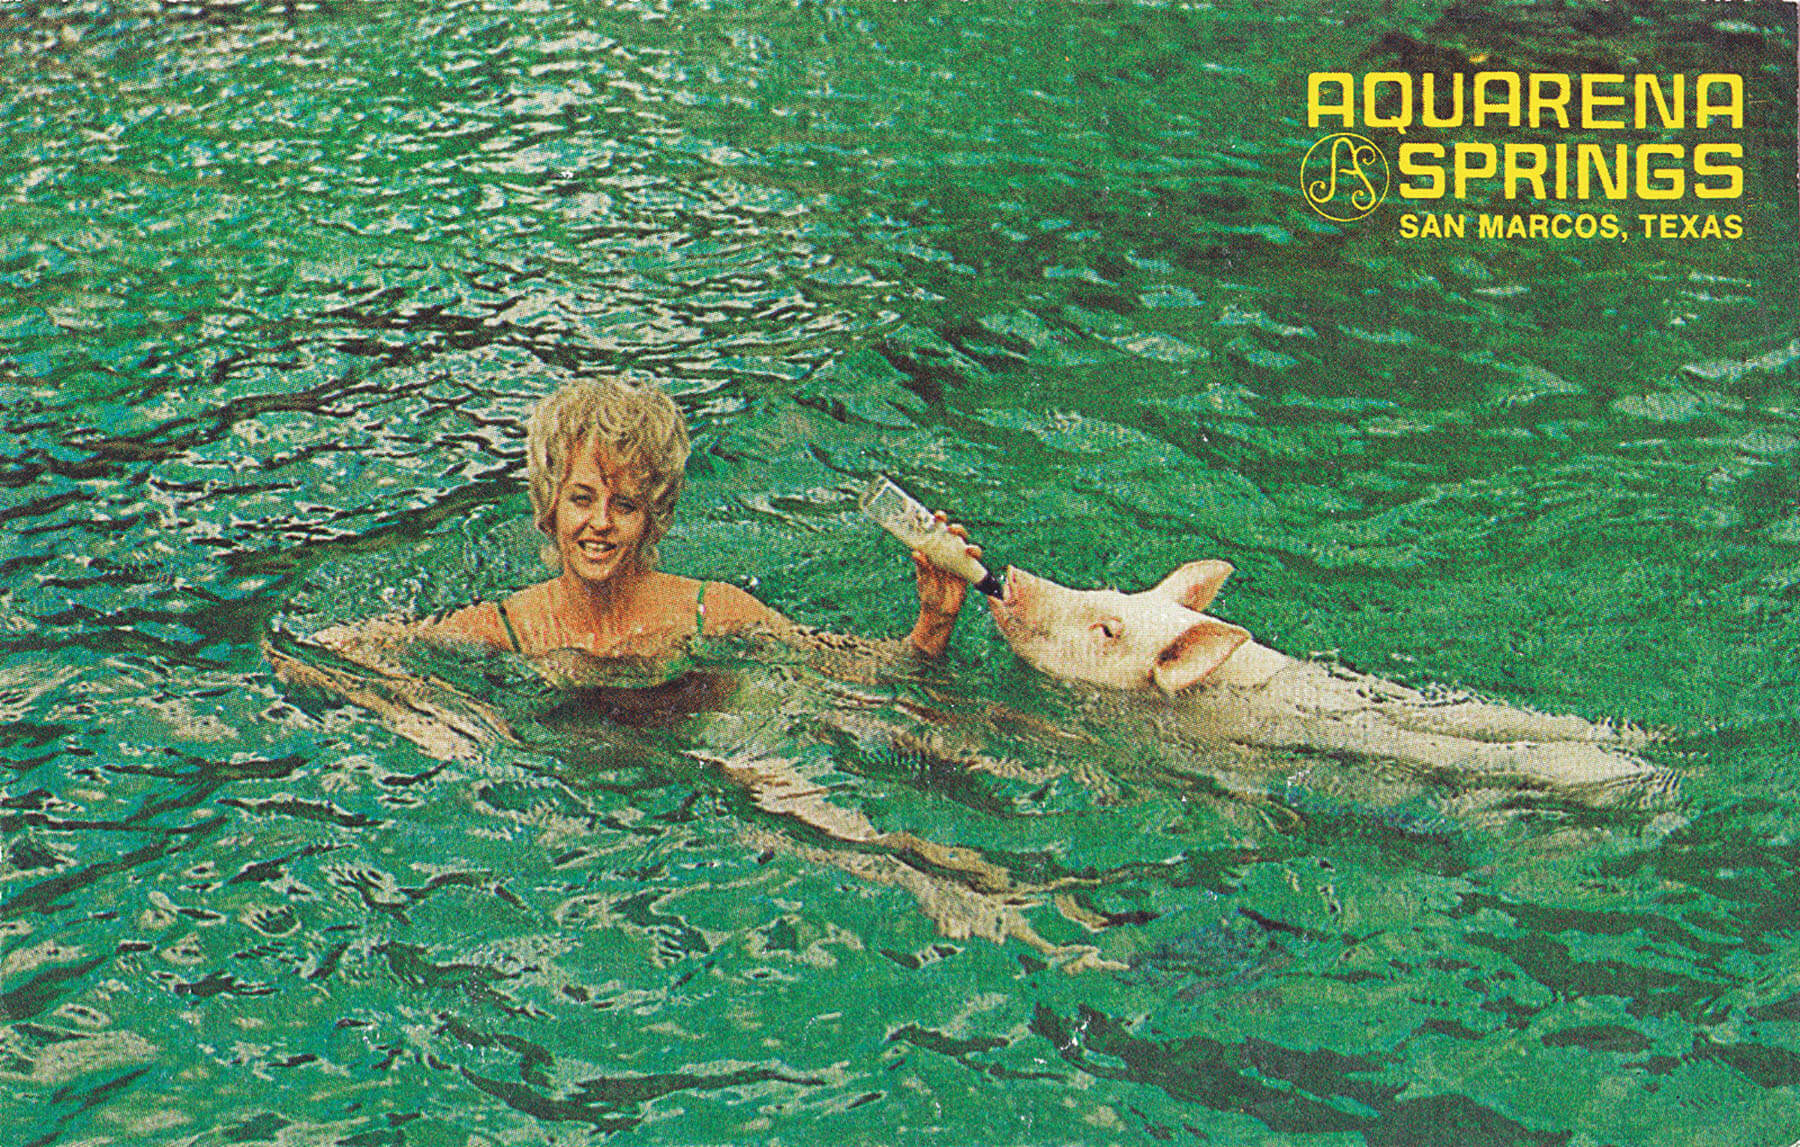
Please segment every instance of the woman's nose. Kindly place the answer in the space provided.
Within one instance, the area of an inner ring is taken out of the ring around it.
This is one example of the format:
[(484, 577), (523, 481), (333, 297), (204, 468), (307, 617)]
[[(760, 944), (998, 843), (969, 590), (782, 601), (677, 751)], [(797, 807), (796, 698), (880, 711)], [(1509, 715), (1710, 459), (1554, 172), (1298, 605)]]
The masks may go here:
[(610, 527), (611, 521), (611, 513), (610, 498), (602, 497), (595, 501), (590, 511), (589, 518), (589, 524), (593, 529), (602, 531)]

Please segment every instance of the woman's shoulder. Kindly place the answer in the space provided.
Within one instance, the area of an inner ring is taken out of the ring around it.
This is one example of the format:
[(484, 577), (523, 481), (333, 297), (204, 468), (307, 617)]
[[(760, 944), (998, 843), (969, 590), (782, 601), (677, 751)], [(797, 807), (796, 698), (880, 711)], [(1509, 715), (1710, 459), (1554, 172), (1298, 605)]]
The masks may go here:
[(700, 597), (704, 614), (704, 634), (709, 635), (723, 635), (758, 626), (772, 629), (787, 626), (788, 622), (783, 616), (763, 603), (746, 590), (726, 582), (706, 581)]
[(497, 604), (491, 601), (484, 601), (454, 611), (427, 624), (423, 631), (426, 636), (472, 642), (500, 648), (509, 648), (511, 644)]
[(500, 600), (482, 601), (452, 612), (429, 625), (426, 631), (430, 636), (464, 640), (502, 649), (514, 649), (520, 643), (516, 635), (519, 626), (527, 624), (546, 610), (545, 584), (537, 584), (515, 592)]
[(549, 590), (553, 580), (540, 582), (516, 591), (506, 597), (501, 603), (508, 614), (516, 614), (547, 611), (550, 607), (550, 599)]

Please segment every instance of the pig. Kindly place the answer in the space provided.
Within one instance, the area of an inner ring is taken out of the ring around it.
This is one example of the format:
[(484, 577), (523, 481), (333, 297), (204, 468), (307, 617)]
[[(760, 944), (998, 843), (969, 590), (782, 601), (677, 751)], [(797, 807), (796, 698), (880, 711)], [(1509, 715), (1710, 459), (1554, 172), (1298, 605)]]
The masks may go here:
[(1343, 667), (1290, 657), (1255, 640), (1248, 630), (1204, 613), (1234, 567), (1217, 559), (1184, 564), (1150, 590), (1129, 594), (1110, 589), (1075, 590), (1009, 566), (1002, 595), (988, 599), (992, 615), (1007, 643), (1026, 663), (1054, 677), (1146, 695), (1154, 724), (1179, 723), (1184, 739), (1385, 759), (1422, 772), (1585, 792), (1652, 780), (1662, 775), (1630, 749), (1647, 738), (1632, 727), (1593, 723), (1578, 717), (1550, 715), (1461, 695), (1434, 695)]

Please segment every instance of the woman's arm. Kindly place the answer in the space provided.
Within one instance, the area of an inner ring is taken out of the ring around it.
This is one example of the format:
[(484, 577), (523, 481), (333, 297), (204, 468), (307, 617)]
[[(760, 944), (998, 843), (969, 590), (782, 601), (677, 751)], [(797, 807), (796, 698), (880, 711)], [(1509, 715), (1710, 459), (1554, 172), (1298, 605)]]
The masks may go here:
[[(914, 625), (904, 640), (878, 640), (838, 634), (796, 624), (737, 586), (721, 582), (707, 582), (705, 634), (758, 633), (768, 635), (793, 648), (830, 654), (872, 666), (911, 657), (933, 660), (940, 658), (946, 650), (968, 587), (964, 579), (941, 570), (915, 551), (913, 555), (919, 611)], [(941, 511), (938, 516), (956, 536), (966, 539), (964, 527), (947, 521)], [(966, 548), (971, 557), (980, 558), (981, 548), (971, 545)]]
[(278, 677), (286, 683), (334, 695), (379, 715), (390, 728), (438, 760), (480, 760), (485, 745), (512, 738), (508, 724), (499, 712), (435, 678), (419, 676), (403, 659), (405, 646), (422, 632), (418, 624), (394, 617), (379, 617), (330, 627), (302, 640), (278, 628), (264, 635), (262, 649)]
[(839, 633), (793, 622), (737, 586), (721, 582), (707, 582), (705, 597), (706, 615), (704, 633), (708, 636), (737, 635), (756, 640), (772, 641), (804, 655), (808, 663), (830, 675), (852, 680), (872, 680), (881, 670), (923, 656), (923, 651), (906, 639), (876, 639)]
[[(948, 645), (960, 610), (966, 598), (968, 583), (958, 576), (941, 570), (916, 551), (912, 553), (920, 611), (907, 640), (920, 655), (930, 659), (940, 658)], [(952, 534), (967, 541), (966, 529), (961, 525), (949, 522), (945, 513), (939, 510), (935, 516)], [(964, 548), (969, 557), (980, 559), (981, 547), (971, 544)]]

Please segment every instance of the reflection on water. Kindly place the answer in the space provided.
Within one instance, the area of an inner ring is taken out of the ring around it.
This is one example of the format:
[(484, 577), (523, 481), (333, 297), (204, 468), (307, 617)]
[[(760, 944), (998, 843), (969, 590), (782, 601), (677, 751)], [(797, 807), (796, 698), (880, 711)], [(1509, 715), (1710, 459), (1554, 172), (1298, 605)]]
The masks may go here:
[[(1333, 7), (447, 3), (27, 4), (0, 16), (0, 283), (0, 760), (0, 1094), (7, 1142), (789, 1142), (1201, 1140), (1234, 1143), (1787, 1143), (1796, 1118), (1794, 938), (1797, 459), (1791, 118), (1759, 118), (1745, 131), (1748, 241), (1707, 245), (1399, 244), (1386, 231), (1326, 227), (1293, 194), (1299, 77), (1319, 66), (1418, 69), (1480, 56), (1518, 70), (1743, 70), (1753, 107), (1790, 106), (1792, 8), (1426, 3)], [(898, 634), (911, 611), (905, 558), (855, 512), (855, 492), (878, 470), (957, 514), (992, 553), (1074, 585), (1138, 587), (1188, 559), (1224, 556), (1239, 569), (1215, 610), (1287, 652), (1664, 734), (1643, 753), (1681, 786), (1603, 805), (1528, 784), (1465, 784), (1343, 754), (1263, 752), (1172, 737), (1023, 668), (972, 609), (944, 666), (850, 676), (768, 651), (724, 650), (662, 692), (558, 691), (517, 660), (414, 653), (391, 676), (308, 649), (293, 636), (369, 615), (423, 616), (541, 578), (521, 485), (521, 417), (559, 374), (608, 369), (663, 379), (690, 418), (697, 450), (666, 565), (747, 585), (790, 616), (844, 633)]]

